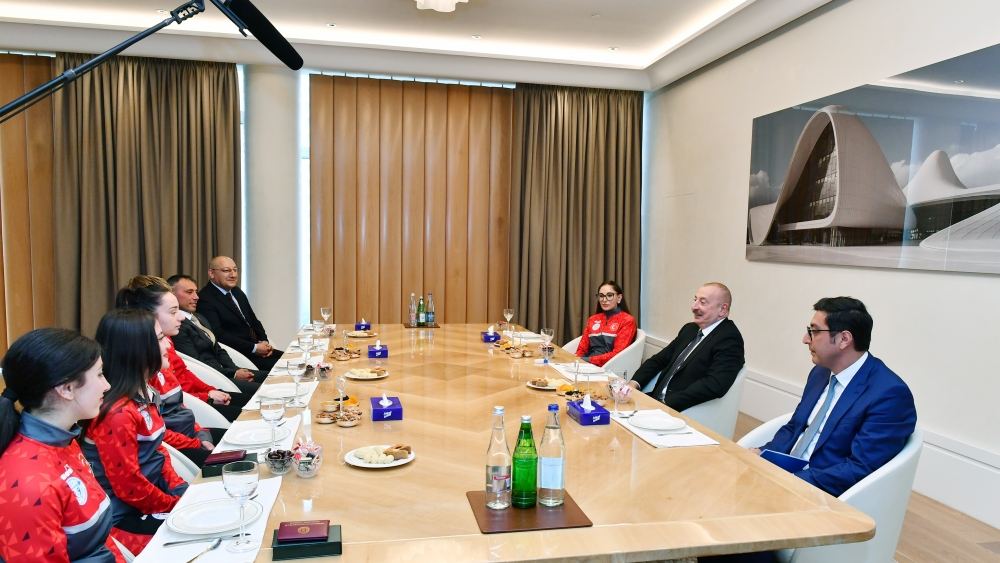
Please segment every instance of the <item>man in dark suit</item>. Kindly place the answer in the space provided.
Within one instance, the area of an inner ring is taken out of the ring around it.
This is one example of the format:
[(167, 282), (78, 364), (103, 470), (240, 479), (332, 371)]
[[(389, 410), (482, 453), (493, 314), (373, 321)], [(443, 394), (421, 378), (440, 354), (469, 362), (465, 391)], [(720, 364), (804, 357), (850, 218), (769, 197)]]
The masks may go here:
[(744, 343), (738, 328), (728, 317), (732, 301), (731, 291), (723, 283), (711, 282), (703, 285), (696, 292), (691, 307), (693, 322), (684, 325), (673, 340), (662, 350), (644, 362), (634, 374), (630, 383), (634, 387), (645, 391), (658, 400), (678, 411), (725, 395), (735, 380), (744, 363)]
[(799, 477), (836, 497), (899, 454), (915, 427), (916, 412), (912, 394), (905, 382), (880, 360), (868, 353), (873, 322), (863, 303), (850, 297), (821, 298), (814, 306), (815, 313), (802, 340), (809, 348), (815, 367), (811, 370), (801, 399), (788, 423), (781, 427), (770, 442), (761, 448), (788, 454), (807, 460), (809, 464), (795, 474)]
[(236, 366), (227, 352), (220, 347), (209, 322), (196, 311), (199, 300), (198, 288), (194, 279), (184, 274), (176, 274), (167, 279), (173, 293), (177, 298), (181, 314), (184, 318), (181, 323), (178, 334), (172, 339), (177, 350), (202, 362), (237, 382), (248, 382), (261, 383), (268, 373), (263, 371), (240, 368)]
[(260, 369), (268, 373), (281, 356), (282, 352), (273, 348), (267, 340), (266, 331), (256, 316), (244, 292), (238, 287), (239, 275), (237, 266), (231, 258), (219, 255), (211, 260), (208, 273), (210, 282), (201, 289), (199, 307), (200, 312), (208, 321), (219, 341), (246, 355)]

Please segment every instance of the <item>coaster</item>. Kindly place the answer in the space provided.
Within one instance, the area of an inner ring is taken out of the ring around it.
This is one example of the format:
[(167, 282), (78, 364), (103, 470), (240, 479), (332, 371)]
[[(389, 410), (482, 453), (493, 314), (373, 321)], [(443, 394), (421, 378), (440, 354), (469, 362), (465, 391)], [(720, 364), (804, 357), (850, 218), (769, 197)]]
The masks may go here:
[(481, 531), (485, 534), (583, 527), (593, 527), (592, 522), (583, 512), (567, 491), (565, 494), (564, 503), (556, 507), (549, 507), (537, 504), (533, 508), (525, 509), (511, 507), (504, 510), (494, 510), (486, 507), (485, 491), (468, 491), (466, 495)]

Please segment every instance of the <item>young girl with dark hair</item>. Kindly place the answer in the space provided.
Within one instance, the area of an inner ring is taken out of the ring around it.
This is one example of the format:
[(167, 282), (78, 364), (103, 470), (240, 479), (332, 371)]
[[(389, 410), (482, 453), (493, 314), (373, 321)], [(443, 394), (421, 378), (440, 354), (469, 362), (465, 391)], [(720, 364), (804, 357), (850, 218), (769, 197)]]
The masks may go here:
[(595, 365), (602, 366), (632, 343), (635, 339), (637, 329), (635, 319), (631, 316), (620, 285), (610, 279), (600, 285), (597, 294), (597, 303), (595, 314), (587, 319), (582, 337), (575, 354)]
[[(97, 343), (72, 331), (47, 328), (29, 332), (13, 343), (3, 360), (3, 375), (6, 387), (0, 397), (0, 560), (10, 563), (45, 561), (107, 563), (125, 561), (109, 537), (114, 522), (109, 499), (86, 463), (76, 439), (80, 433), (77, 421), (96, 417), (109, 386), (103, 375), (100, 348)], [(20, 413), (14, 408), (17, 401), (23, 407)]]
[[(86, 428), (83, 450), (99, 482), (111, 499), (116, 528), (127, 533), (115, 536), (130, 550), (137, 554), (146, 544), (163, 521), (153, 515), (170, 512), (188, 486), (173, 468), (168, 454), (161, 444), (167, 436), (171, 443), (184, 437), (167, 429), (156, 405), (156, 392), (148, 386), (163, 364), (165, 353), (162, 332), (156, 329), (156, 321), (148, 311), (118, 309), (107, 313), (99, 322), (96, 337), (101, 346), (105, 372), (111, 387), (105, 396), (97, 418)], [(195, 448), (199, 441), (192, 438)]]

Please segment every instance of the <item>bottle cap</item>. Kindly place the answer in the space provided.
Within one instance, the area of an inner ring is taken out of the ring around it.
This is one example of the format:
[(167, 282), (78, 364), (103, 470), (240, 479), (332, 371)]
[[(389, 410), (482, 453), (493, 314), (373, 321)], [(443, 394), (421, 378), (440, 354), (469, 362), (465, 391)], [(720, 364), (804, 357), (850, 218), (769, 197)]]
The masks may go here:
[(548, 411), (553, 412), (558, 412), (559, 409), (558, 404), (549, 404), (548, 407)]
[(500, 415), (504, 414), (504, 410), (505, 410), (503, 406), (494, 406), (493, 413), (495, 415), (501, 414)]
[(523, 423), (527, 422), (530, 423), (531, 421), (531, 415), (522, 415), (521, 418), (521, 422)]

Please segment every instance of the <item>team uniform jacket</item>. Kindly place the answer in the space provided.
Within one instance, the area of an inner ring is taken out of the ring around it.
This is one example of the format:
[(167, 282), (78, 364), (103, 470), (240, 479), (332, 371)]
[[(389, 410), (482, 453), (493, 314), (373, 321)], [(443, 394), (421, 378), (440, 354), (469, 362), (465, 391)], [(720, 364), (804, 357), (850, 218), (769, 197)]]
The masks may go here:
[(180, 384), (173, 375), (172, 370), (168, 368), (160, 371), (150, 382), (150, 386), (156, 391), (154, 401), (167, 428), (164, 438), (165, 442), (178, 449), (202, 448), (201, 440), (211, 440), (211, 434), (196, 424), (193, 412), (183, 404), (183, 391)]
[(602, 366), (620, 352), (630, 345), (635, 339), (637, 329), (635, 319), (628, 313), (617, 307), (611, 311), (594, 314), (587, 321), (576, 354), (586, 359), (591, 363), (598, 366)]
[(115, 523), (128, 516), (153, 514), (170, 512), (188, 485), (173, 469), (168, 454), (161, 444), (167, 429), (155, 405), (123, 397), (113, 405), (103, 419), (88, 428), (82, 449), (99, 483), (111, 499)]
[(0, 560), (10, 563), (68, 562), (81, 563), (111, 563), (125, 561), (109, 538), (112, 525), (111, 502), (91, 471), (76, 439), (80, 429), (71, 432), (53, 426), (29, 413), (22, 413), (20, 430), (0, 459)]
[(170, 369), (182, 387), (183, 391), (204, 401), (209, 402), (208, 392), (215, 390), (215, 388), (205, 383), (189, 370), (182, 358), (178, 355), (171, 340), (168, 352), (168, 357), (170, 365)]

